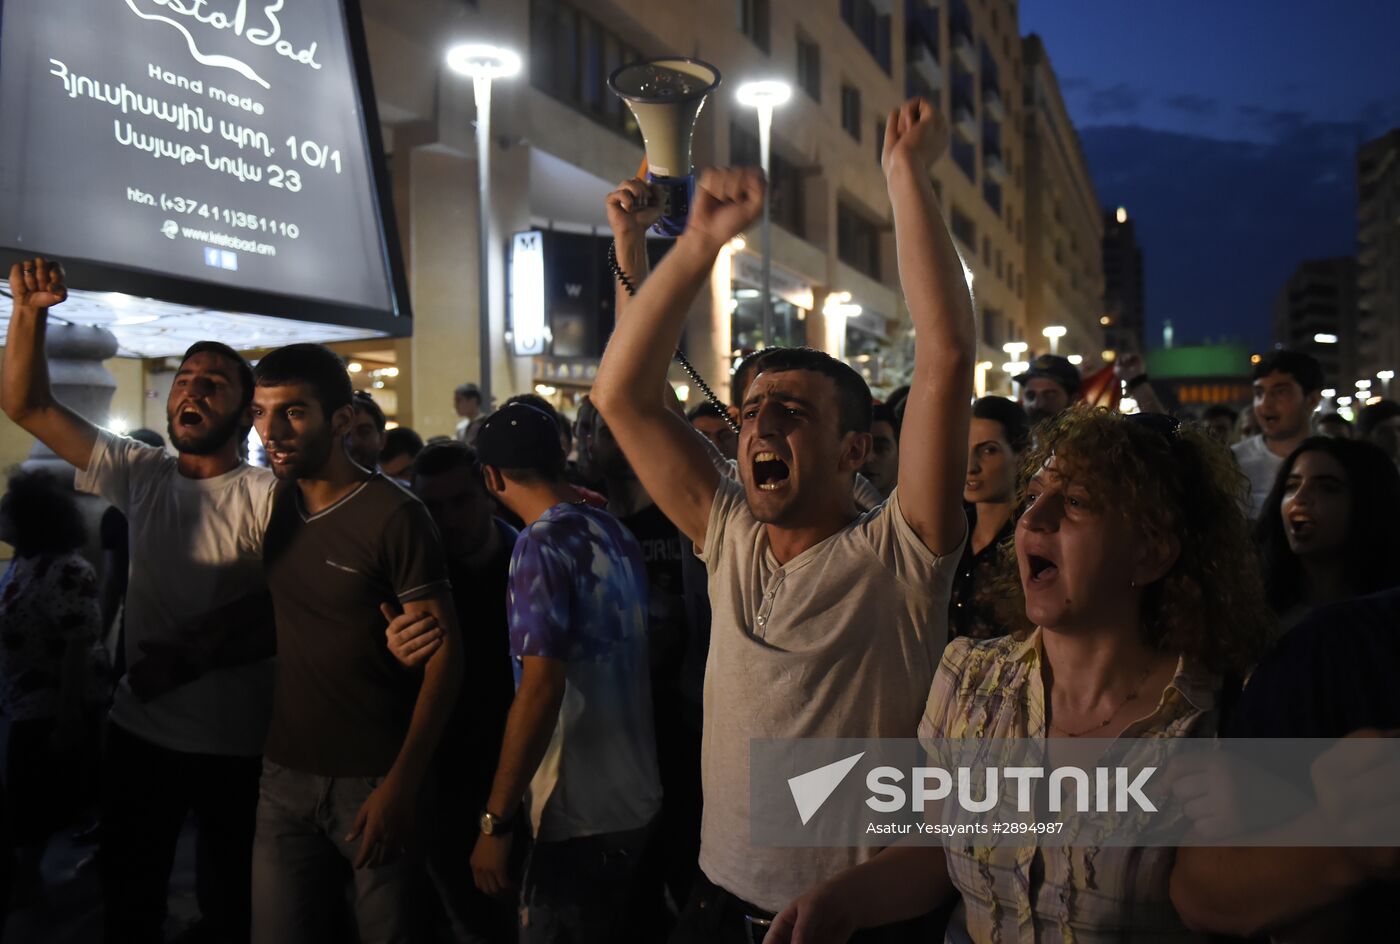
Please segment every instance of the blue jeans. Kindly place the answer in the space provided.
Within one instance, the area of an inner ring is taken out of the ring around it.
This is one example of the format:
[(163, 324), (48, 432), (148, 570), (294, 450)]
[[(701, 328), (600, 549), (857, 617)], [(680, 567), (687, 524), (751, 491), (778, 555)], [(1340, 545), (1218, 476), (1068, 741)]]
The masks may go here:
[(294, 771), (264, 759), (253, 852), (252, 899), (252, 940), (262, 944), (294, 944), (345, 939), (343, 909), (346, 881), (353, 881), (354, 917), (362, 944), (394, 944), (410, 940), (411, 911), (407, 905), (422, 874), (420, 854), (411, 846), (403, 856), (374, 868), (350, 869), (361, 842), (345, 840), (363, 803), (384, 778), (349, 777), (333, 778)]
[(653, 824), (637, 829), (552, 842), (537, 842), (531, 849), (521, 890), (519, 944), (616, 944), (623, 941), (656, 939), (647, 929), (631, 926), (640, 917), (630, 911), (640, 860)]

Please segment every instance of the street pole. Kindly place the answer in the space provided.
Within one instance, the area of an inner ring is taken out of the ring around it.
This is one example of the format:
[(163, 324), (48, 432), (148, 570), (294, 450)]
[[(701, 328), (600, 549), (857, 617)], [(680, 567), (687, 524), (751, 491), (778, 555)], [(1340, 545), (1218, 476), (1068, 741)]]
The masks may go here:
[(478, 171), (479, 313), (479, 376), (478, 385), (481, 391), (483, 412), (489, 414), (492, 410), (490, 289), (489, 282), (490, 232), (490, 106), (492, 81), (490, 77), (477, 76), (472, 79), (477, 114), (476, 133)]
[[(771, 298), (771, 192), (764, 198), (761, 229), (762, 275), (762, 322), (765, 347), (774, 347), (773, 314)], [(772, 115), (772, 105), (764, 103), (757, 106), (759, 123), (761, 168), (766, 179), (770, 181), (770, 146)]]

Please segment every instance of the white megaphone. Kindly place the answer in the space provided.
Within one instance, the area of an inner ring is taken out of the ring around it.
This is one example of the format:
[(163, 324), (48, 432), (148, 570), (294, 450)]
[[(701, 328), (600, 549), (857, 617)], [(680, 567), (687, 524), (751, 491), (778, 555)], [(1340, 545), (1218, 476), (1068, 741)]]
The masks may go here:
[(655, 59), (626, 65), (613, 72), (609, 79), (609, 87), (626, 102), (638, 122), (644, 142), (648, 164), (647, 181), (661, 186), (663, 215), (652, 228), (661, 235), (678, 236), (683, 231), (694, 186), (691, 147), (695, 123), (706, 98), (720, 84), (721, 76), (717, 68), (697, 59), (673, 57)]

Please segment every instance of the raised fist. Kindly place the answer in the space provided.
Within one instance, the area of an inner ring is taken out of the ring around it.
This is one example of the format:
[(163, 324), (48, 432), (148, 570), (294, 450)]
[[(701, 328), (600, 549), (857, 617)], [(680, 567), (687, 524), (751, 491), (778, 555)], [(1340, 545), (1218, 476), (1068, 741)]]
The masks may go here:
[(887, 118), (881, 160), (882, 166), (887, 176), (895, 166), (907, 162), (921, 169), (926, 168), (943, 154), (949, 143), (949, 130), (947, 121), (926, 99), (915, 97), (891, 113)]
[(691, 206), (686, 233), (699, 235), (721, 246), (748, 228), (761, 215), (767, 182), (758, 168), (712, 168), (704, 171), (698, 180)]
[(62, 303), (67, 297), (67, 290), (62, 267), (59, 263), (48, 261), (41, 257), (16, 263), (11, 268), (9, 279), (13, 303), (16, 308), (45, 309)]

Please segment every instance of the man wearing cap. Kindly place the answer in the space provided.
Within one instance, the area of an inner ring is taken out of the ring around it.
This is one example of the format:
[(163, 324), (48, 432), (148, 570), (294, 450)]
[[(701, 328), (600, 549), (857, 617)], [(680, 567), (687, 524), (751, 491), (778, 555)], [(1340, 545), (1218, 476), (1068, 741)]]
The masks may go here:
[(508, 865), (516, 813), (525, 805), (534, 839), (521, 890), (520, 941), (614, 941), (620, 939), (639, 859), (661, 800), (648, 670), (646, 569), (639, 544), (613, 516), (583, 503), (564, 477), (565, 461), (554, 418), (525, 403), (512, 403), (487, 418), (478, 432), (475, 445), (488, 491), (525, 522), (511, 557), (508, 602), (511, 650), (516, 665), (517, 691), (507, 720), (504, 743), (471, 862), (476, 881), (481, 890), (500, 895), (509, 889)]
[(1032, 423), (1052, 418), (1067, 409), (1074, 399), (1080, 387), (1080, 373), (1066, 358), (1051, 354), (1043, 354), (1032, 361), (1027, 371), (1013, 378), (1020, 388), (1021, 402)]

